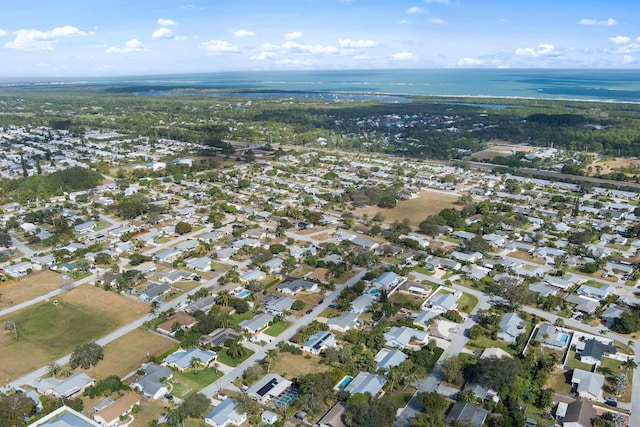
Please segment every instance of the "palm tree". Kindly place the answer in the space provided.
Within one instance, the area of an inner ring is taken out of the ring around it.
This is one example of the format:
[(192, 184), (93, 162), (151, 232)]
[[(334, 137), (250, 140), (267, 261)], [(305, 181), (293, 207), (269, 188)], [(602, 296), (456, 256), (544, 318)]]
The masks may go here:
[(47, 373), (47, 375), (51, 376), (55, 378), (60, 372), (60, 367), (55, 361), (51, 361), (46, 367)]
[(631, 351), (631, 347), (633, 347), (635, 343), (633, 340), (629, 340), (627, 343), (628, 351), (629, 352)]
[(224, 306), (228, 306), (230, 297), (230, 293), (228, 290), (224, 290), (220, 292), (216, 298), (216, 302), (221, 305)]
[(202, 363), (198, 358), (194, 357), (193, 357), (190, 362), (190, 368), (194, 370), (194, 372), (198, 373), (198, 368), (201, 363)]
[(629, 370), (633, 370), (637, 368), (638, 366), (636, 362), (631, 358), (626, 358), (628, 359), (621, 364), (625, 367), (625, 372), (628, 372)]
[(271, 349), (267, 351), (265, 355), (265, 359), (268, 360), (267, 374), (268, 372), (269, 374), (271, 362), (272, 363), (278, 357), (278, 353), (275, 349)]

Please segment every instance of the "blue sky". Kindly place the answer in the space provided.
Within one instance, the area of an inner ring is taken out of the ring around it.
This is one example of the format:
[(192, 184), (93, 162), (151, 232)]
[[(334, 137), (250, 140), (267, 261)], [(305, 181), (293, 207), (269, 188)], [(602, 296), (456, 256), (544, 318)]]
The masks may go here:
[(3, 0), (0, 21), (0, 77), (103, 76), (253, 70), (316, 70), (414, 68), (640, 68), (640, 2), (629, 0), (412, 0), (39, 0)]

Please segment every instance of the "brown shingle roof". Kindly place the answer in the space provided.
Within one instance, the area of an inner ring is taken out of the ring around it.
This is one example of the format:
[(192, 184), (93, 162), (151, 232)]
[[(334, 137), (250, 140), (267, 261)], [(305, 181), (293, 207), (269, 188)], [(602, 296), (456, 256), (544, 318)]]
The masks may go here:
[(109, 424), (122, 415), (129, 411), (131, 407), (138, 403), (140, 398), (139, 395), (132, 393), (128, 393), (127, 395), (123, 396), (110, 405), (104, 409), (98, 412), (94, 416), (94, 418), (100, 417), (104, 422), (109, 423)]

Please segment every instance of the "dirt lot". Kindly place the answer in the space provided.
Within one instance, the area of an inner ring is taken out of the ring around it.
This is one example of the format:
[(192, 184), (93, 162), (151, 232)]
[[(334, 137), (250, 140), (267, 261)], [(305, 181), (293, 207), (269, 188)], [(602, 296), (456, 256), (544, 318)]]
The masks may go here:
[(12, 281), (6, 285), (0, 286), (0, 293), (2, 297), (0, 300), (0, 308), (4, 308), (18, 304), (48, 293), (59, 288), (70, 281), (63, 279), (63, 276), (57, 273), (48, 270), (46, 271), (38, 272), (22, 278), (16, 281)]
[(371, 219), (378, 211), (383, 214), (387, 223), (391, 223), (396, 220), (401, 221), (405, 218), (408, 218), (412, 226), (417, 226), (429, 215), (439, 213), (442, 209), (453, 207), (458, 197), (451, 195), (427, 191), (422, 191), (418, 198), (398, 202), (397, 207), (390, 209), (384, 209), (373, 206), (363, 208), (359, 208), (354, 211), (354, 214), (361, 217), (365, 212)]
[(270, 372), (279, 374), (290, 379), (303, 375), (311, 373), (321, 373), (329, 370), (329, 366), (324, 364), (319, 364), (320, 358), (312, 355), (296, 355), (284, 352), (286, 353), (278, 353), (278, 357), (271, 363)]
[(83, 285), (61, 295), (55, 300), (35, 305), (6, 317), (0, 320), (4, 324), (5, 320), (15, 324), (18, 330), (3, 330), (0, 334), (0, 346), (3, 350), (0, 354), (0, 384), (30, 372), (56, 359), (72, 352), (76, 346), (101, 337), (114, 330), (140, 317), (148, 312), (148, 306), (134, 300), (88, 285)]
[(640, 168), (640, 161), (636, 158), (611, 158), (606, 160), (596, 161), (587, 166), (591, 167), (591, 171), (590, 175), (602, 174), (606, 174), (617, 171), (619, 167), (620, 168)]
[(517, 152), (528, 152), (532, 151), (532, 148), (523, 146), (509, 145), (506, 143), (502, 142), (501, 145), (496, 145), (489, 148), (485, 150), (475, 153), (471, 157), (480, 160), (491, 160), (498, 156), (507, 157)]
[(90, 376), (98, 380), (103, 379), (110, 375), (115, 375), (123, 377), (139, 368), (141, 364), (148, 361), (147, 355), (156, 356), (160, 355), (172, 348), (179, 345), (176, 341), (155, 333), (141, 329), (137, 329), (112, 342), (105, 346), (105, 358), (94, 367), (85, 372)]

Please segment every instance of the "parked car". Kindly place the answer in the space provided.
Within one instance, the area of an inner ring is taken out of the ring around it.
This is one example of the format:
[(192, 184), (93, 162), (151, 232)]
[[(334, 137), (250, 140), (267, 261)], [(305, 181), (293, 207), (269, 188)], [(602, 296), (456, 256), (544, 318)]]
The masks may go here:
[(618, 403), (616, 398), (610, 397), (605, 397), (604, 402), (606, 404), (610, 406), (617, 407), (617, 405)]

